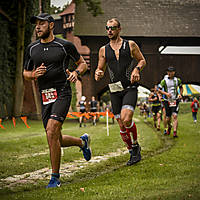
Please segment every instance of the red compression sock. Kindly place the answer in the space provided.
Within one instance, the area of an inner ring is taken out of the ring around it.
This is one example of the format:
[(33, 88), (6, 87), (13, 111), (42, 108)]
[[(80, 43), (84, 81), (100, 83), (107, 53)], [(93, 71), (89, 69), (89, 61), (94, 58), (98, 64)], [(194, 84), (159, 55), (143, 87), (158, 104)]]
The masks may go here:
[(137, 141), (137, 130), (136, 126), (134, 122), (133, 121), (129, 127), (126, 127), (126, 131), (130, 133), (131, 132), (133, 136), (134, 141)]
[(120, 134), (122, 138), (122, 139), (126, 145), (128, 150), (132, 149), (132, 142), (131, 138), (130, 133), (128, 133), (125, 131), (120, 130)]

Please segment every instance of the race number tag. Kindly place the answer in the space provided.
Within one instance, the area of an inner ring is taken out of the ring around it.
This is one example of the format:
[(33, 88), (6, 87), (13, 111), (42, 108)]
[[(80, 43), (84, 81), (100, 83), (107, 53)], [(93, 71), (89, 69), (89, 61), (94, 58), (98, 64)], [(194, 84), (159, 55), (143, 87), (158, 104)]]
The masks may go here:
[(57, 92), (55, 88), (49, 88), (51, 89), (42, 90), (42, 95), (43, 105), (47, 105), (47, 104), (55, 102), (57, 98)]
[(170, 101), (169, 103), (169, 107), (176, 107), (176, 101)]
[(115, 92), (119, 92), (124, 90), (123, 85), (122, 87), (121, 81), (117, 81), (119, 82), (109, 84), (109, 88), (111, 93)]

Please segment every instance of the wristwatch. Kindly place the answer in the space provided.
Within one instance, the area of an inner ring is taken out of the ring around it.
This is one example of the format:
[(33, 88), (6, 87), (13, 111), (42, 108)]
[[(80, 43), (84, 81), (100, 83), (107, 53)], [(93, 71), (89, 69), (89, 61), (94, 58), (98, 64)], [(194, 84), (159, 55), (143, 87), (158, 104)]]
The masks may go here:
[(141, 68), (140, 70), (140, 67), (137, 66), (136, 68), (137, 68), (140, 73)]
[(80, 71), (76, 69), (75, 71), (79, 77), (81, 75)]

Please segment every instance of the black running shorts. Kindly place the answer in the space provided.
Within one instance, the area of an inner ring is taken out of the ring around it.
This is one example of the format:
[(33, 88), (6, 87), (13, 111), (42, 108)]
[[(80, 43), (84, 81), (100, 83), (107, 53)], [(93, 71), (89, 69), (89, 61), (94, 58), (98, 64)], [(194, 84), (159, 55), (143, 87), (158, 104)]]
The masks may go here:
[(137, 88), (126, 88), (126, 89), (120, 92), (110, 93), (111, 100), (113, 112), (114, 115), (117, 115), (121, 113), (122, 106), (128, 105), (134, 108), (134, 110), (137, 102), (137, 95), (138, 91)]
[(167, 117), (171, 117), (173, 113), (178, 114), (179, 110), (179, 102), (177, 99), (176, 104), (176, 106), (172, 107), (169, 106), (169, 102), (168, 101), (164, 101), (165, 111), (166, 109), (166, 115)]
[(85, 113), (86, 111), (86, 109), (80, 109), (81, 114), (82, 113)]
[(97, 112), (97, 108), (93, 108), (89, 110), (91, 111), (89, 112)]
[(161, 106), (152, 106), (152, 113), (154, 114), (161, 113)]
[[(63, 87), (65, 88), (56, 88), (58, 97), (57, 98), (55, 102), (47, 104), (48, 105), (43, 105), (43, 102), (42, 105), (42, 117), (44, 128), (46, 129), (47, 124), (49, 119), (53, 119), (63, 123), (69, 110), (72, 96), (71, 92), (71, 88), (67, 87), (68, 88)], [(42, 100), (41, 101), (42, 103)]]

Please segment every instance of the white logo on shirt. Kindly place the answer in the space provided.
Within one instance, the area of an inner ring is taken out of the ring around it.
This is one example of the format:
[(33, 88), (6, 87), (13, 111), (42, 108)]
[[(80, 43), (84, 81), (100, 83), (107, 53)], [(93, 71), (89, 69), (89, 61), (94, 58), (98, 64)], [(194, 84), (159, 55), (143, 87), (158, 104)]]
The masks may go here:
[(44, 51), (48, 51), (48, 48), (44, 48)]

